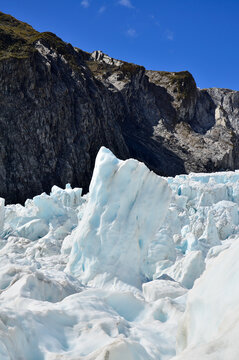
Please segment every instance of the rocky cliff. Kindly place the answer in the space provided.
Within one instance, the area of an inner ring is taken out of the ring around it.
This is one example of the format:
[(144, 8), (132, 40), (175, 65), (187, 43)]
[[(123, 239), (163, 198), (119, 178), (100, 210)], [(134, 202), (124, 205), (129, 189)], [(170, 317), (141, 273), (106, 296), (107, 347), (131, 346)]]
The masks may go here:
[(28, 198), (44, 191), (48, 192), (53, 184), (63, 186), (69, 182), (74, 186), (82, 186), (87, 191), (91, 176), (97, 151), (103, 145), (109, 148), (120, 158), (134, 157), (143, 162), (158, 174), (171, 176), (192, 171), (212, 171), (239, 168), (238, 151), (239, 92), (225, 89), (198, 89), (190, 72), (171, 73), (159, 71), (148, 71), (143, 67), (114, 59), (98, 51), (89, 54), (66, 43), (50, 32), (39, 33), (30, 26), (0, 12), (0, 196), (5, 197), (7, 202), (23, 202)]

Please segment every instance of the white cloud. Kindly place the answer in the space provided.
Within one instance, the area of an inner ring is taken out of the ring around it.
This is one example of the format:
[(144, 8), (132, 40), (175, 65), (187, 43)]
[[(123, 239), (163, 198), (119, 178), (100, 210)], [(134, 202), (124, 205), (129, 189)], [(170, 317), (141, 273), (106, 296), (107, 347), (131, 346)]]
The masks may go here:
[(149, 18), (153, 20), (153, 22), (156, 26), (160, 26), (160, 24), (156, 17), (154, 17), (156, 16), (152, 14), (148, 16), (150, 17)]
[(121, 5), (129, 8), (133, 8), (133, 6), (131, 2), (131, 0), (119, 0), (119, 4)]
[(89, 0), (82, 0), (81, 3), (81, 4), (84, 8), (88, 8), (90, 5), (90, 4)]
[(168, 30), (166, 33), (166, 36), (167, 40), (172, 41), (174, 40), (174, 36), (173, 32)]
[(98, 11), (99, 13), (100, 14), (104, 13), (106, 10), (106, 6), (101, 6)]
[(129, 28), (126, 33), (127, 35), (128, 36), (133, 38), (137, 36), (137, 33), (135, 29), (131, 28)]

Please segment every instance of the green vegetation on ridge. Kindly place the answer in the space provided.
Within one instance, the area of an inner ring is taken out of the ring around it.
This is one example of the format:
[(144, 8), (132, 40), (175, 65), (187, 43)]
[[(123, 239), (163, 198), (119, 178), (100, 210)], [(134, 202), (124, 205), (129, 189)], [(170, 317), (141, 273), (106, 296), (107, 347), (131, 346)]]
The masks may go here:
[(196, 86), (194, 79), (190, 72), (186, 71), (177, 72), (173, 72), (159, 71), (160, 74), (165, 77), (168, 78), (169, 82), (176, 87), (178, 95), (177, 98), (179, 101), (185, 99), (189, 96), (195, 92)]
[[(79, 62), (81, 58), (86, 64), (94, 76), (107, 76), (112, 73), (120, 71), (125, 79), (130, 79), (141, 70), (145, 71), (144, 67), (135, 64), (122, 61), (122, 66), (117, 66), (95, 61), (89, 60), (91, 54), (78, 49), (76, 53), (73, 48), (72, 45), (65, 42), (54, 34), (50, 32), (39, 32), (34, 29), (28, 24), (18, 20), (11, 16), (0, 12), (0, 61), (6, 59), (15, 58), (20, 59), (29, 58), (36, 50), (35, 44), (39, 40), (49, 48), (53, 49), (60, 55), (64, 56), (64, 57), (72, 68), (77, 71), (79, 68)], [(175, 85), (178, 93), (178, 100), (182, 100), (188, 96), (194, 87), (191, 74), (187, 71), (179, 72), (171, 72), (161, 71), (159, 72), (164, 77), (168, 78), (171, 83)]]
[[(70, 63), (72, 67), (77, 68), (78, 64), (78, 58), (75, 53), (73, 47), (69, 44), (66, 43), (54, 34), (50, 32), (45, 32), (41, 33), (32, 28), (31, 26), (26, 23), (20, 21), (9, 15), (0, 12), (0, 60), (4, 59), (15, 58), (21, 59), (22, 58), (27, 58), (33, 54), (36, 51), (35, 44), (38, 40), (45, 42), (59, 54), (64, 56), (69, 63)], [(78, 51), (81, 53), (81, 50)]]

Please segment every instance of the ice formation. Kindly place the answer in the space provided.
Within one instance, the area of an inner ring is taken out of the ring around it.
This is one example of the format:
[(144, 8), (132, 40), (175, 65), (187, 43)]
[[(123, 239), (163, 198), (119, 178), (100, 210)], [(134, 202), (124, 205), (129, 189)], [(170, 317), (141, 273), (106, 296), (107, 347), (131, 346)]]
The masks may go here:
[(237, 360), (239, 356), (237, 341), (239, 330), (238, 306), (239, 300), (239, 289), (237, 282), (239, 275), (239, 221), (238, 216), (239, 194), (239, 172), (224, 172), (212, 174), (199, 174), (181, 175), (174, 178), (162, 178), (149, 171), (146, 166), (133, 159), (120, 161), (107, 149), (101, 148), (97, 157), (89, 194), (82, 196), (81, 188), (72, 189), (68, 184), (64, 190), (54, 185), (50, 195), (43, 194), (26, 201), (25, 205), (4, 205), (4, 200), (0, 198), (0, 360), (107, 360), (143, 360), (224, 359)]
[[(171, 197), (171, 191), (166, 181), (148, 170), (144, 164), (132, 159), (120, 162), (109, 150), (102, 148), (97, 156), (95, 169), (90, 186), (89, 200), (82, 219), (75, 233), (67, 270), (85, 283), (93, 285), (104, 284), (111, 280), (114, 284), (118, 281), (141, 288), (145, 279), (152, 278), (151, 268), (154, 263), (154, 258), (174, 258), (174, 248), (171, 241), (166, 241), (162, 246), (158, 241), (158, 232), (165, 218)], [(153, 264), (151, 264), (153, 255)]]

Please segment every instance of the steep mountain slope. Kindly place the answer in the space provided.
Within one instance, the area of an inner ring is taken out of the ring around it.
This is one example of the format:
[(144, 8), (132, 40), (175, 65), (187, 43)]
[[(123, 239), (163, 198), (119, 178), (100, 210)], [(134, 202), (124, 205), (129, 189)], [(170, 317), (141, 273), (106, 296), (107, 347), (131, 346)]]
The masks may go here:
[(7, 202), (24, 202), (26, 198), (50, 189), (53, 184), (63, 186), (69, 182), (74, 186), (82, 185), (86, 192), (89, 184), (97, 152), (102, 145), (106, 146), (122, 159), (133, 157), (144, 162), (158, 174), (171, 176), (192, 171), (210, 171), (239, 168), (237, 154), (238, 146), (239, 92), (223, 89), (198, 90), (191, 74), (187, 72), (173, 73), (146, 70), (140, 66), (113, 59), (99, 51), (89, 54), (64, 42), (52, 33), (39, 33), (30, 26), (0, 12), (0, 196), (5, 197)]

